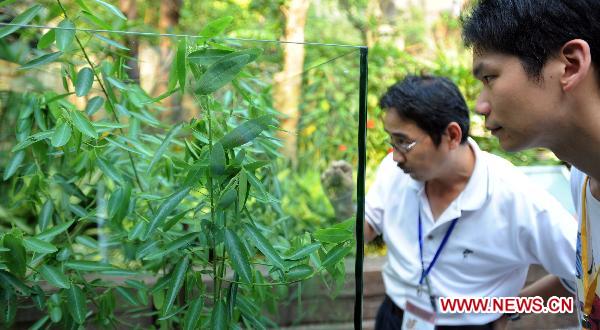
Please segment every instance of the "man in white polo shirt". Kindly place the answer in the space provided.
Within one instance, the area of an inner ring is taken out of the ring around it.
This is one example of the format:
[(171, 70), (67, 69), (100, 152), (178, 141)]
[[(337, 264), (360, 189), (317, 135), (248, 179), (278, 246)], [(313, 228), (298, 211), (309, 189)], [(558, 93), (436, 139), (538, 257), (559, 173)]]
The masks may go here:
[[(388, 249), (388, 262), (382, 270), (387, 296), (379, 311), (375, 329), (398, 329), (402, 328), (427, 329), (491, 329), (501, 327), (505, 320), (500, 314), (460, 314), (440, 313), (437, 297), (481, 297), (570, 295), (558, 278), (575, 281), (574, 261), (577, 226), (572, 216), (550, 195), (533, 184), (506, 160), (483, 151), (468, 137), (469, 115), (465, 101), (456, 86), (446, 78), (425, 76), (410, 76), (390, 87), (380, 101), (381, 108), (385, 110), (384, 125), (394, 151), (382, 161), (366, 198), (365, 240), (369, 241), (381, 233)], [(540, 264), (552, 274), (522, 290), (530, 264)]]

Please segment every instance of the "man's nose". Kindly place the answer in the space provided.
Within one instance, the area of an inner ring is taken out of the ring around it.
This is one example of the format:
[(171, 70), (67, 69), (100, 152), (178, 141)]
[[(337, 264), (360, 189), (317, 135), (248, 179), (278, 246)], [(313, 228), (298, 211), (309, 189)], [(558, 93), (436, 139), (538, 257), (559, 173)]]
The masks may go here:
[(404, 154), (395, 149), (393, 151), (393, 160), (398, 164), (403, 164), (406, 160), (406, 158)]
[(479, 115), (487, 116), (490, 114), (491, 110), (491, 105), (487, 98), (486, 92), (482, 92), (477, 99), (476, 103), (475, 108), (476, 113), (481, 114)]

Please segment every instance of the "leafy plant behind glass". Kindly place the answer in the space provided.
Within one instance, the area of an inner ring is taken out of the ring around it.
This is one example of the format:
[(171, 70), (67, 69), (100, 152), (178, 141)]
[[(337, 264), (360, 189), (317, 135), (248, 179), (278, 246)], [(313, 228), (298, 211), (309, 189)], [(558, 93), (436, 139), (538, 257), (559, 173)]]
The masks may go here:
[[(106, 327), (132, 326), (138, 316), (153, 317), (157, 326), (191, 329), (240, 327), (261, 328), (272, 325), (259, 306), (274, 305), (281, 297), (273, 287), (286, 287), (319, 274), (330, 273), (338, 288), (344, 277), (343, 258), (352, 251), (353, 220), (290, 239), (272, 231), (264, 221), (280, 217), (279, 202), (272, 193), (272, 163), (279, 157), (273, 136), (276, 130), (275, 113), (260, 100), (265, 96), (246, 85), (254, 81), (245, 68), (260, 57), (261, 49), (237, 49), (212, 39), (232, 20), (222, 19), (209, 24), (206, 38), (173, 38), (174, 56), (166, 91), (154, 98), (127, 76), (129, 51), (121, 35), (73, 30), (82, 23), (97, 28), (122, 24), (126, 18), (116, 7), (100, 0), (90, 3), (79, 1), (65, 9), (60, 3), (46, 8), (36, 5), (23, 11), (11, 22), (25, 25), (48, 13), (63, 15), (57, 29), (44, 31), (7, 26), (0, 29), (1, 57), (15, 65), (29, 80), (18, 86), (27, 86), (27, 92), (9, 92), (1, 113), (14, 121), (14, 140), (0, 147), (9, 159), (2, 163), (2, 189), (0, 209), (1, 241), (0, 253), (1, 325), (11, 326), (18, 311), (30, 298), (42, 314), (34, 329), (53, 324), (63, 329), (91, 323)], [(172, 125), (161, 119), (160, 112), (169, 97), (182, 99), (187, 92), (192, 95), (201, 117)], [(43, 80), (58, 77), (59, 86), (47, 86)], [(229, 108), (231, 97), (239, 100), (237, 108)], [(37, 48), (23, 50), (29, 43)], [(24, 51), (15, 57), (15, 48)], [(233, 88), (223, 93), (225, 85)], [(3, 121), (3, 131), (10, 129)]]

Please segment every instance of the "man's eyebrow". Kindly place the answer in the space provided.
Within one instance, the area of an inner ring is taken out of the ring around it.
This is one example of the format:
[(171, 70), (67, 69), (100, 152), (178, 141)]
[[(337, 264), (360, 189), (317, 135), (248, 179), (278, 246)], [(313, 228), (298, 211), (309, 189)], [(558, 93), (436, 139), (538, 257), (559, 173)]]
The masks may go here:
[(408, 136), (402, 133), (393, 133), (384, 128), (384, 131), (388, 134), (394, 137), (398, 137), (404, 139), (408, 139)]
[(482, 63), (478, 63), (473, 69), (473, 73), (474, 77), (479, 78), (484, 68), (484, 64)]

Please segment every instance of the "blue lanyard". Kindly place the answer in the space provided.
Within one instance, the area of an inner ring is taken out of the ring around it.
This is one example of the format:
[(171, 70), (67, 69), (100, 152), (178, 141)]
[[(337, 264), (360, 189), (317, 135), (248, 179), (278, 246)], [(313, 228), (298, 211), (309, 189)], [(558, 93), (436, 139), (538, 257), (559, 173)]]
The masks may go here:
[(420, 277), (419, 285), (421, 285), (431, 270), (438, 258), (447, 241), (455, 226), (459, 218), (456, 218), (453, 220), (437, 250), (432, 261), (429, 265), (427, 269), (425, 270), (423, 258), (423, 247), (422, 230), (421, 211), (419, 206), (418, 215), (418, 232), (420, 253), (420, 257), (422, 269), (421, 279)]

